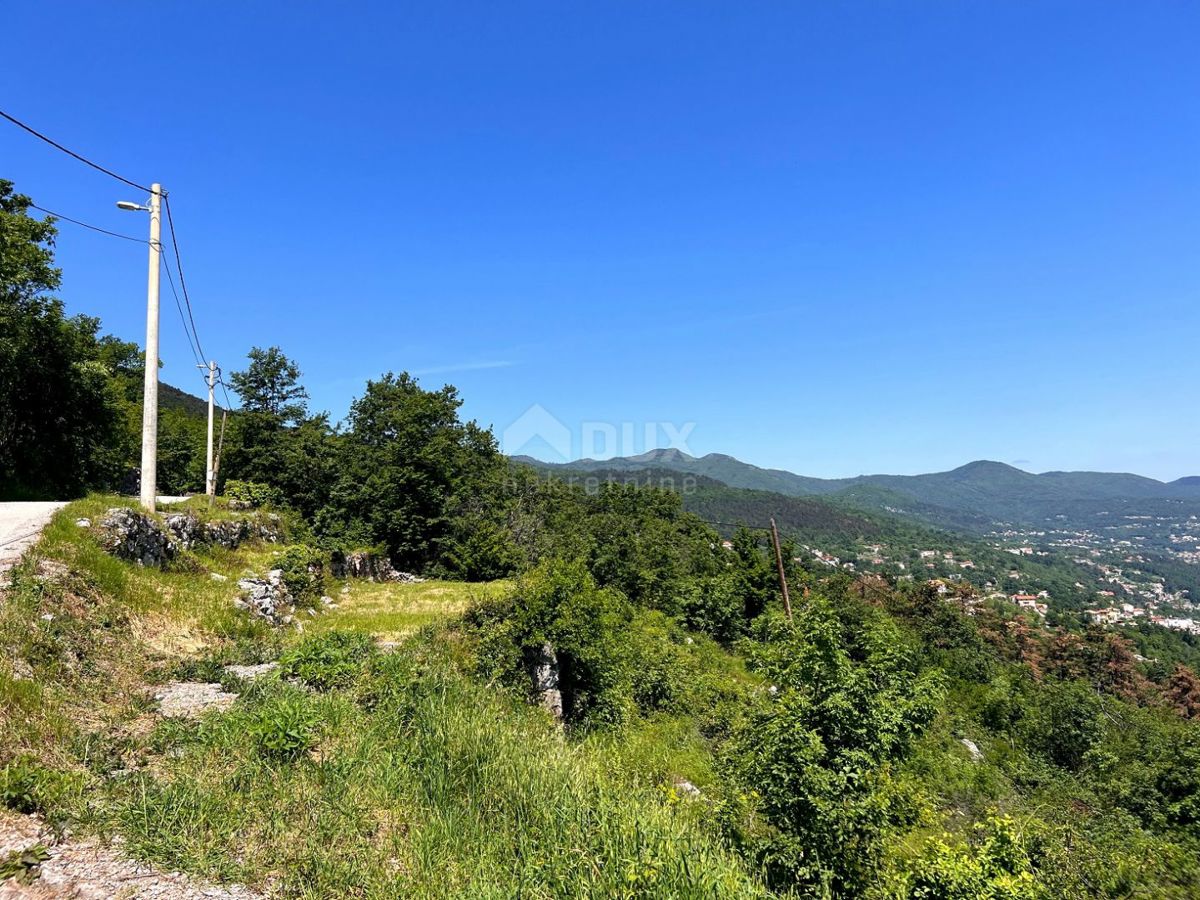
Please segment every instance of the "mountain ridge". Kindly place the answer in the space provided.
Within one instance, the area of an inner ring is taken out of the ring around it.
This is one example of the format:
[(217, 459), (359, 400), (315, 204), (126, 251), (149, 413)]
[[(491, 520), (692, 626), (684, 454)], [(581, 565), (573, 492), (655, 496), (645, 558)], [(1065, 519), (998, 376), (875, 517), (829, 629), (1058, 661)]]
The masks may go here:
[(556, 464), (518, 456), (513, 459), (550, 470), (626, 472), (656, 468), (707, 477), (731, 487), (784, 494), (792, 497), (821, 496), (854, 507), (904, 514), (934, 525), (960, 531), (982, 532), (1006, 524), (1040, 525), (1049, 520), (1068, 522), (1079, 527), (1089, 527), (1100, 517), (1115, 515), (1154, 515), (1194, 511), (1200, 517), (1200, 476), (1186, 476), (1169, 483), (1133, 473), (1074, 471), (1027, 472), (1009, 464), (992, 460), (975, 460), (948, 471), (909, 475), (873, 474), (831, 479), (801, 475), (784, 470), (763, 468), (717, 452), (697, 458), (674, 448), (653, 450), (633, 456), (600, 460), (586, 459)]

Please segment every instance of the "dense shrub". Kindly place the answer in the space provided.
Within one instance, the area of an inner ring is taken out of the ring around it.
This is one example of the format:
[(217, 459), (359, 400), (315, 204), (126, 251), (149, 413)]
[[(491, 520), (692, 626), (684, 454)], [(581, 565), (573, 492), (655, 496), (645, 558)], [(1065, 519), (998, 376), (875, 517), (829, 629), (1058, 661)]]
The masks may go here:
[(746, 634), (747, 624), (744, 595), (739, 580), (732, 571), (694, 579), (683, 589), (682, 618), (689, 628), (705, 633), (727, 645)]
[(618, 724), (632, 713), (633, 658), (626, 638), (634, 609), (618, 591), (599, 587), (581, 563), (549, 562), (523, 577), (508, 596), (475, 607), (467, 618), (479, 640), (478, 660), (485, 672), (527, 689), (531, 684), (526, 664), (547, 643), (554, 649), (560, 669), (560, 682), (567, 721), (579, 724)]
[(682, 711), (695, 689), (700, 674), (695, 655), (690, 649), (695, 644), (670, 618), (658, 611), (639, 611), (630, 623), (628, 637), (631, 660), (631, 694), (634, 702), (641, 711), (673, 709)]
[(1051, 683), (1044, 686), (1037, 693), (1036, 702), (1027, 709), (1022, 724), (1028, 744), (1057, 765), (1073, 770), (1081, 768), (1088, 752), (1100, 739), (1103, 733), (1102, 714), (1103, 705), (1095, 690), (1084, 682)]
[(298, 605), (314, 606), (326, 592), (325, 570), (326, 557), (320, 550), (304, 545), (293, 545), (282, 550), (276, 558), (274, 565), (282, 571), (284, 582)]
[(1050, 894), (1031, 869), (1030, 857), (1017, 825), (1012, 819), (1000, 817), (976, 825), (976, 840), (968, 847), (952, 846), (941, 840), (935, 841), (927, 848), (909, 876), (903, 879), (895, 894), (914, 900), (1026, 900), (1048, 900)]
[(254, 507), (269, 505), (279, 505), (283, 499), (281, 491), (267, 483), (229, 479), (224, 484), (224, 495), (227, 499), (247, 503)]

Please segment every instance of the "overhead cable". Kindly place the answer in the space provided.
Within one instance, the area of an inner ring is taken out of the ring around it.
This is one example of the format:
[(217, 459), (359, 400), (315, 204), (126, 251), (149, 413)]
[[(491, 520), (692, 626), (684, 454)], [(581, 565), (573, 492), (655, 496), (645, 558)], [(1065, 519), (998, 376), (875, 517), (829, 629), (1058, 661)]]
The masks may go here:
[(116, 173), (69, 149), (4, 111), (0, 109), (0, 116), (16, 125), (41, 140), (83, 163), (117, 180), (147, 193), (151, 192), (149, 187), (139, 184)]

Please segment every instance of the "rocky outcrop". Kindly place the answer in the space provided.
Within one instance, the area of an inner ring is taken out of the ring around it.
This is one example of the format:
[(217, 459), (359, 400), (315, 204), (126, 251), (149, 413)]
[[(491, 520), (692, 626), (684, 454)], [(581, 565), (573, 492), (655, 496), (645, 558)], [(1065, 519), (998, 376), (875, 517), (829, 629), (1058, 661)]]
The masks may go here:
[(671, 785), (677, 797), (688, 799), (695, 800), (701, 799), (703, 795), (699, 788), (690, 781), (679, 776), (672, 777)]
[(168, 515), (165, 520), (167, 529), (180, 549), (189, 550), (201, 545), (215, 545), (234, 550), (247, 540), (256, 539), (276, 544), (281, 538), (282, 531), (278, 516), (272, 514), (262, 517), (251, 517), (213, 521), (202, 521), (191, 512)]
[(560, 688), (560, 676), (558, 660), (554, 648), (546, 641), (531, 654), (528, 660), (534, 695), (541, 707), (546, 710), (558, 721), (563, 720), (563, 700)]
[(164, 521), (167, 530), (170, 534), (176, 549), (191, 550), (201, 541), (203, 533), (203, 524), (193, 513), (174, 513), (166, 516)]
[(275, 625), (287, 624), (293, 622), (295, 610), (295, 600), (283, 579), (283, 572), (279, 568), (268, 572), (264, 578), (244, 578), (238, 581), (238, 587), (243, 591), (241, 595), (234, 604)]
[(173, 541), (155, 518), (130, 508), (119, 507), (109, 509), (99, 523), (100, 541), (106, 550), (119, 558), (134, 562), (144, 567), (160, 567), (174, 555)]
[(354, 551), (349, 553), (333, 552), (331, 560), (331, 575), (335, 578), (360, 578), (375, 582), (420, 583), (424, 581), (422, 577), (396, 570), (386, 556), (369, 551)]
[(203, 545), (215, 545), (233, 549), (249, 539), (277, 542), (281, 539), (282, 529), (278, 517), (273, 515), (208, 522), (200, 520), (193, 512), (168, 514), (162, 522), (155, 517), (131, 508), (117, 507), (108, 510), (98, 525), (101, 544), (113, 555), (146, 566), (161, 567), (181, 551), (187, 551)]

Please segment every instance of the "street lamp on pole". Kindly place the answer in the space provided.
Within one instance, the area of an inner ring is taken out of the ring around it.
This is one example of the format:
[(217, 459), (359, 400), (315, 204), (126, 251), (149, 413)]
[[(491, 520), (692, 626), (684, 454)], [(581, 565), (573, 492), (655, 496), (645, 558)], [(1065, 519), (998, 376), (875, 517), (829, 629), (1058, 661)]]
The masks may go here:
[(148, 206), (125, 201), (116, 202), (119, 209), (131, 211), (147, 211), (150, 215), (150, 226), (147, 307), (147, 330), (145, 350), (145, 365), (140, 493), (140, 500), (142, 507), (151, 512), (156, 509), (156, 487), (159, 343), (159, 291), (161, 244), (161, 221), (160, 206), (163, 191), (160, 184), (153, 183)]

